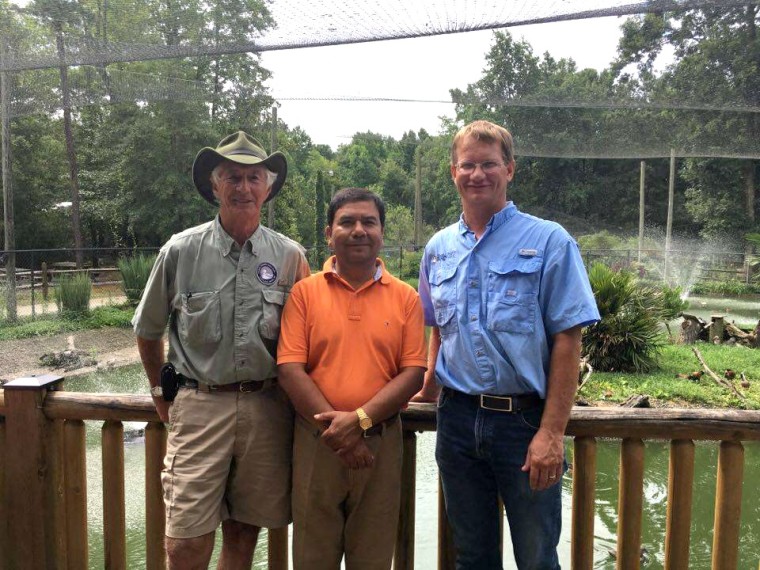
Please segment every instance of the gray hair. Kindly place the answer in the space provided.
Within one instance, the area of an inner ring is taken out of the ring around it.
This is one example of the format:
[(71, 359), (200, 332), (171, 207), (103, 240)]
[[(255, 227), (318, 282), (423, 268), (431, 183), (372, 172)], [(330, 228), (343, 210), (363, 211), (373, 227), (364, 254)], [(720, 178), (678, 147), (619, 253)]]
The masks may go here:
[[(210, 175), (210, 180), (213, 187), (218, 187), (222, 182), (221, 178), (221, 174), (222, 170), (226, 163), (231, 162), (232, 161), (222, 161), (213, 169)], [(265, 167), (266, 172), (267, 176), (267, 188), (271, 188), (277, 177), (277, 173), (273, 172)]]

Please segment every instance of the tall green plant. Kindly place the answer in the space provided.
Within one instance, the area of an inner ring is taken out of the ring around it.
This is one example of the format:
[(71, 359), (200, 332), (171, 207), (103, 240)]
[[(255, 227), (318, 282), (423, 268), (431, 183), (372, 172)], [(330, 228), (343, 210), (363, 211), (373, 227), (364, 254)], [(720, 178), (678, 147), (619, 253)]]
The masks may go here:
[(155, 262), (156, 256), (147, 256), (140, 254), (131, 258), (123, 258), (118, 261), (118, 267), (122, 275), (122, 287), (130, 305), (135, 306), (139, 303), (151, 272), (153, 266)]
[(602, 264), (594, 264), (589, 272), (589, 278), (601, 317), (601, 321), (585, 329), (583, 336), (583, 350), (593, 368), (603, 371), (647, 372), (657, 367), (657, 357), (664, 342), (659, 324), (664, 315), (663, 293), (638, 282), (633, 274), (622, 271), (616, 272)]
[(62, 275), (55, 289), (55, 298), (59, 313), (65, 316), (80, 316), (88, 313), (92, 286), (91, 281), (87, 273), (76, 273), (71, 275)]

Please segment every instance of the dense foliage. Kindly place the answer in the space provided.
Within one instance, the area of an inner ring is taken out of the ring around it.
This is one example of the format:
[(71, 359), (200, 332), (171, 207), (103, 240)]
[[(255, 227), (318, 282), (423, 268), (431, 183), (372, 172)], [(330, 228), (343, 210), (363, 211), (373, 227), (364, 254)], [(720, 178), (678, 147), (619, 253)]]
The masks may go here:
[(625, 271), (615, 271), (602, 264), (594, 264), (589, 271), (589, 278), (601, 317), (599, 322), (586, 328), (583, 335), (583, 353), (595, 369), (602, 371), (647, 372), (657, 367), (657, 355), (664, 342), (660, 325), (665, 311), (662, 293), (639, 282), (633, 274)]

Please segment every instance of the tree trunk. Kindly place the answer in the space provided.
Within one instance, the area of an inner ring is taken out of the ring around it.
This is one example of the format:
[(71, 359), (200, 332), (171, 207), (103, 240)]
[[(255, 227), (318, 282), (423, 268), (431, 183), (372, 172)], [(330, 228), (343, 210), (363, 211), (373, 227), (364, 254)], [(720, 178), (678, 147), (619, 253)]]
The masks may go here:
[(58, 54), (61, 65), (60, 69), (61, 88), (63, 100), (64, 124), (64, 131), (69, 168), (72, 203), (72, 210), (71, 214), (72, 220), (74, 243), (76, 251), (76, 264), (78, 269), (83, 267), (82, 237), (81, 232), (79, 187), (78, 182), (78, 170), (71, 123), (71, 106), (67, 70), (65, 62), (65, 52), (62, 26), (60, 22), (53, 23), (55, 29)]
[[(17, 308), (15, 268), (16, 264), (15, 258), (14, 209), (12, 183), (10, 124), (10, 72), (0, 72), (0, 138), (2, 139), (0, 164), (2, 168), (3, 201), (4, 213), (4, 249), (8, 251), (5, 258), (7, 295), (6, 302), (7, 319), (14, 322), (17, 318)], [(5, 39), (0, 39), (0, 62), (4, 62), (7, 48)]]

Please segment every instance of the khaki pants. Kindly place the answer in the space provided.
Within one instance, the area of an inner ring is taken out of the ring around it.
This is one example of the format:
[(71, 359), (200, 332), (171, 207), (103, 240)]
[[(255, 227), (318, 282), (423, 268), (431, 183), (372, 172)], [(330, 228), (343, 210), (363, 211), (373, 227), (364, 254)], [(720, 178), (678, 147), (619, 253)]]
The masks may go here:
[(298, 416), (294, 433), (293, 488), (293, 511), (294, 525), (293, 554), (294, 570), (337, 570), (345, 552), (347, 570), (387, 570), (391, 568), (400, 508), (402, 445), (401, 421), (396, 419), (382, 434), (365, 439), (376, 458), (371, 469), (352, 470), (346, 467), (334, 452), (320, 440), (317, 428)]

